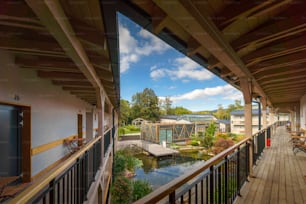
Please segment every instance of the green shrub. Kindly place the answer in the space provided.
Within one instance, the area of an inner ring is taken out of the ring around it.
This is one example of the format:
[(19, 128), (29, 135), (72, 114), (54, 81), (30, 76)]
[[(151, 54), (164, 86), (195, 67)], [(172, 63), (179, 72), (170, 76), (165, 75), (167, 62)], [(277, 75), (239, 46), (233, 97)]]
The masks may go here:
[(195, 140), (192, 140), (191, 143), (192, 146), (199, 146), (199, 141)]
[(114, 161), (114, 172), (113, 172), (115, 177), (121, 175), (122, 175), (126, 168), (126, 160), (124, 156), (120, 154), (115, 154)]
[(135, 201), (143, 197), (153, 191), (152, 190), (152, 189), (150, 185), (147, 181), (138, 180), (134, 180), (133, 182), (132, 180), (132, 184), (133, 194), (132, 192), (133, 201)]
[(132, 196), (132, 187), (131, 183), (128, 179), (123, 176), (118, 176), (115, 180), (110, 190), (111, 192), (111, 203), (114, 204), (129, 204)]
[(135, 168), (140, 167), (143, 165), (143, 164), (141, 160), (131, 156), (126, 156), (125, 161), (126, 159), (126, 169), (130, 170), (128, 171), (133, 171), (134, 173), (135, 169)]

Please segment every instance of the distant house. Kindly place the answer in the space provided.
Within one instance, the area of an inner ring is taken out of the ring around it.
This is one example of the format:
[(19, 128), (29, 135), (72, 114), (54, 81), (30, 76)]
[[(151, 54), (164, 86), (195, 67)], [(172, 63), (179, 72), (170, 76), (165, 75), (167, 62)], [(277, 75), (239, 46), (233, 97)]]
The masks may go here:
[(231, 126), (230, 120), (218, 120), (219, 126), (219, 132), (231, 132), (230, 128)]
[[(235, 110), (230, 113), (230, 128), (232, 133), (240, 134), (244, 134), (245, 132), (245, 126), (244, 128), (245, 123), (244, 110)], [(253, 134), (259, 131), (259, 110), (257, 109), (253, 109), (252, 112), (252, 132)], [(261, 127), (263, 124), (263, 119), (261, 114)], [(269, 120), (268, 113), (267, 114), (267, 121)]]

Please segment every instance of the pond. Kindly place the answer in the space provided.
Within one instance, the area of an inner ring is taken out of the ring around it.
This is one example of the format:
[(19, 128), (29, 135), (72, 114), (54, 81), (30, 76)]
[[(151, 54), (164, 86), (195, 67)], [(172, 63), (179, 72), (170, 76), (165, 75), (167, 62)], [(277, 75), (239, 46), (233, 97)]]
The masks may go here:
[(144, 153), (135, 153), (134, 156), (139, 159), (143, 161), (143, 166), (135, 170), (136, 175), (133, 179), (149, 181), (147, 182), (152, 186), (153, 190), (154, 190), (167, 183), (189, 171), (195, 167), (201, 164), (211, 156), (203, 155), (197, 151), (196, 152), (182, 153), (178, 155), (158, 158), (148, 155)]

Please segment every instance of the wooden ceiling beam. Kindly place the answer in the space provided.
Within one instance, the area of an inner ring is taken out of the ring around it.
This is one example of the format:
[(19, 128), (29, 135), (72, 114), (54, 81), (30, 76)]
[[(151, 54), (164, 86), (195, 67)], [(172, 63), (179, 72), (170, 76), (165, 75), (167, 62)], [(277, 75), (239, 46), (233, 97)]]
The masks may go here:
[(239, 57), (228, 43), (224, 38), (222, 34), (212, 21), (209, 15), (204, 11), (200, 11), (192, 1), (183, 1), (175, 0), (170, 3), (165, 1), (157, 0), (153, 0), (158, 6), (181, 26), (187, 32), (205, 48), (221, 62), (238, 77), (247, 77), (252, 79), (255, 89), (262, 97), (267, 97), (268, 103), (269, 105), (270, 103), (269, 99), (266, 95)]
[(15, 63), (21, 67), (25, 68), (29, 68), (45, 70), (50, 70), (78, 72), (81, 72), (69, 58), (62, 58), (37, 56), (33, 57), (34, 56), (28, 57), (20, 56), (16, 56), (15, 59)]
[(280, 84), (270, 87), (265, 88), (265, 90), (269, 91), (270, 90), (276, 90), (285, 88), (289, 87), (288, 88), (294, 87), (299, 88), (301, 87), (302, 88), (306, 86), (306, 81), (302, 82), (296, 83), (283, 84)]
[[(35, 54), (35, 53), (40, 54), (55, 56), (64, 56), (65, 54), (62, 49), (62, 48), (52, 42), (46, 42), (30, 40), (26, 40), (14, 38), (8, 38), (2, 38), (0, 42), (0, 48), (14, 52), (23, 52)], [(6, 36), (6, 32), (0, 31), (0, 36)]]
[(248, 16), (255, 11), (267, 5), (270, 2), (258, 1), (242, 1), (238, 2), (233, 2), (227, 6), (224, 6), (224, 9), (213, 17), (212, 18), (217, 26), (221, 30), (231, 23), (242, 17)]
[(300, 75), (286, 76), (285, 78), (277, 79), (272, 79), (264, 81), (260, 83), (262, 86), (267, 85), (278, 83), (284, 82), (288, 82), (292, 80), (297, 80), (303, 78), (305, 79), (306, 75), (306, 73), (302, 75)]
[(299, 76), (299, 72), (301, 74), (306, 74), (306, 71), (304, 67), (301, 69), (296, 69), (298, 68), (292, 69), (286, 69), (286, 71), (281, 71), (279, 68), (277, 72), (267, 73), (267, 72), (263, 74), (261, 75), (263, 76), (256, 77), (257, 81), (268, 80), (271, 78), (284, 78), (290, 76), (290, 74), (298, 74)]
[(196, 40), (192, 37), (190, 37), (187, 43), (187, 56), (191, 56), (196, 54), (201, 47), (201, 44)]
[[(101, 82), (82, 45), (80, 41), (76, 36), (71, 24), (68, 19), (59, 1), (47, 1), (25, 0), (29, 6), (40, 20), (45, 27), (49, 30), (58, 42), (60, 46), (64, 48), (65, 53), (71, 58), (81, 71), (83, 73), (83, 77), (85, 76), (93, 86), (101, 91), (105, 92), (105, 91)], [(107, 95), (106, 100), (111, 101)]]
[[(271, 64), (272, 63), (264, 63), (268, 61), (264, 61), (263, 63), (259, 63), (254, 66), (251, 68), (250, 69), (253, 75), (262, 74), (260, 73), (265, 72), (270, 71), (271, 73), (277, 71), (282, 68), (287, 68), (287, 69), (299, 67), (305, 67), (306, 65), (306, 59), (299, 59), (291, 60), (293, 59), (288, 59), (288, 57), (283, 57), (286, 59), (280, 58), (274, 59), (275, 63)], [(279, 59), (280, 61), (276, 60)]]
[(238, 50), (248, 46), (251, 44), (263, 44), (270, 43), (273, 41), (278, 40), (291, 35), (295, 35), (301, 32), (305, 31), (306, 22), (306, 18), (301, 18), (301, 14), (295, 16), (286, 18), (286, 17), (282, 18), (285, 20), (280, 20), (276, 18), (267, 25), (261, 27), (247, 34), (242, 36), (238, 39), (235, 41), (231, 43), (235, 50)]
[(271, 17), (275, 16), (281, 12), (285, 9), (287, 4), (288, 4), (292, 1), (290, 0), (283, 0), (279, 1), (264, 1), (263, 3), (259, 4), (252, 8), (243, 12), (236, 17), (233, 22), (228, 25), (224, 28), (222, 30), (223, 33), (228, 42), (232, 42), (232, 41), (237, 39), (241, 36), (245, 34), (268, 21)]
[(271, 59), (282, 56), (306, 50), (305, 39), (306, 34), (303, 35), (286, 41), (281, 42), (278, 44), (267, 47), (264, 47), (243, 57), (242, 59), (248, 64), (247, 66), (256, 62), (257, 63), (266, 60)]
[(52, 71), (44, 71), (38, 70), (37, 73), (39, 77), (44, 78), (49, 78), (56, 79), (54, 78), (60, 79), (64, 78), (71, 79), (71, 78), (75, 80), (78, 79), (86, 79), (84, 75), (81, 73), (66, 72)]
[(264, 85), (263, 88), (265, 89), (277, 87), (283, 86), (296, 85), (301, 84), (302, 86), (305, 82), (305, 80), (304, 79), (300, 79), (300, 80), (289, 81), (285, 82), (281, 82), (268, 85)]
[(70, 21), (75, 31), (76, 36), (81, 39), (81, 41), (87, 42), (93, 46), (103, 50), (105, 50), (105, 38), (104, 33), (86, 24), (79, 20), (75, 19), (71, 19)]
[(92, 87), (91, 83), (90, 83), (86, 81), (75, 81), (59, 80), (52, 80), (52, 82), (54, 85), (67, 86), (82, 87), (89, 87), (93, 88)]
[(94, 88), (92, 87), (83, 87), (69, 86), (63, 86), (62, 89), (68, 91), (94, 91)]

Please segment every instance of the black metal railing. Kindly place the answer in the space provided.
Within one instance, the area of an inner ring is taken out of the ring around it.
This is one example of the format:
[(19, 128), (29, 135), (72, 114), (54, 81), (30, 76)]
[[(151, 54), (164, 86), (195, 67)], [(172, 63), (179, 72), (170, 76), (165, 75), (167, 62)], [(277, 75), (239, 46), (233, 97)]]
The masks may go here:
[(111, 131), (107, 131), (103, 137), (101, 136), (95, 138), (81, 149), (72, 155), (56, 169), (48, 174), (43, 178), (35, 183), (20, 194), (11, 202), (15, 203), (76, 203), (77, 204), (82, 203), (87, 200), (87, 195), (92, 183), (95, 179), (96, 174), (100, 168), (103, 159), (101, 154), (102, 152), (102, 141), (104, 144), (104, 148), (106, 149), (111, 146), (110, 143)]
[(53, 179), (49, 184), (44, 190), (40, 192), (38, 196), (35, 196), (31, 202), (36, 203), (77, 203), (75, 204), (83, 203), (87, 199), (86, 195), (90, 187), (90, 184), (94, 181), (94, 177), (100, 165), (101, 159), (101, 139), (100, 139), (95, 143), (86, 151), (81, 156), (76, 159), (75, 163), (74, 163), (60, 175)]
[(254, 135), (253, 136), (253, 165), (256, 165), (256, 163), (262, 154), (266, 144), (265, 138), (266, 140), (267, 129), (265, 129), (258, 132)]
[(240, 194), (240, 190), (243, 184), (247, 179), (249, 172), (249, 145), (250, 139), (244, 139), (244, 140), (226, 150), (205, 162), (205, 163), (196, 169), (176, 179), (165, 185), (143, 198), (135, 202), (139, 204), (146, 203), (154, 203), (162, 201), (166, 203), (233, 203), (236, 196)]
[[(190, 172), (185, 174), (163, 186), (141, 199), (135, 202), (135, 204), (152, 203), (209, 203), (233, 203), (238, 194), (240, 196), (240, 190), (245, 182), (246, 182), (249, 175), (251, 166), (250, 163), (250, 153), (253, 153), (253, 162), (255, 163), (263, 152), (266, 144), (266, 134), (272, 136), (272, 131), (280, 123), (276, 123), (257, 133), (251, 138), (247, 138), (210, 159), (200, 166)], [(251, 152), (250, 146), (254, 150)]]
[(111, 142), (111, 135), (112, 137), (111, 133), (111, 129), (109, 129), (104, 135), (103, 139), (104, 143), (104, 154), (105, 156), (110, 146)]

